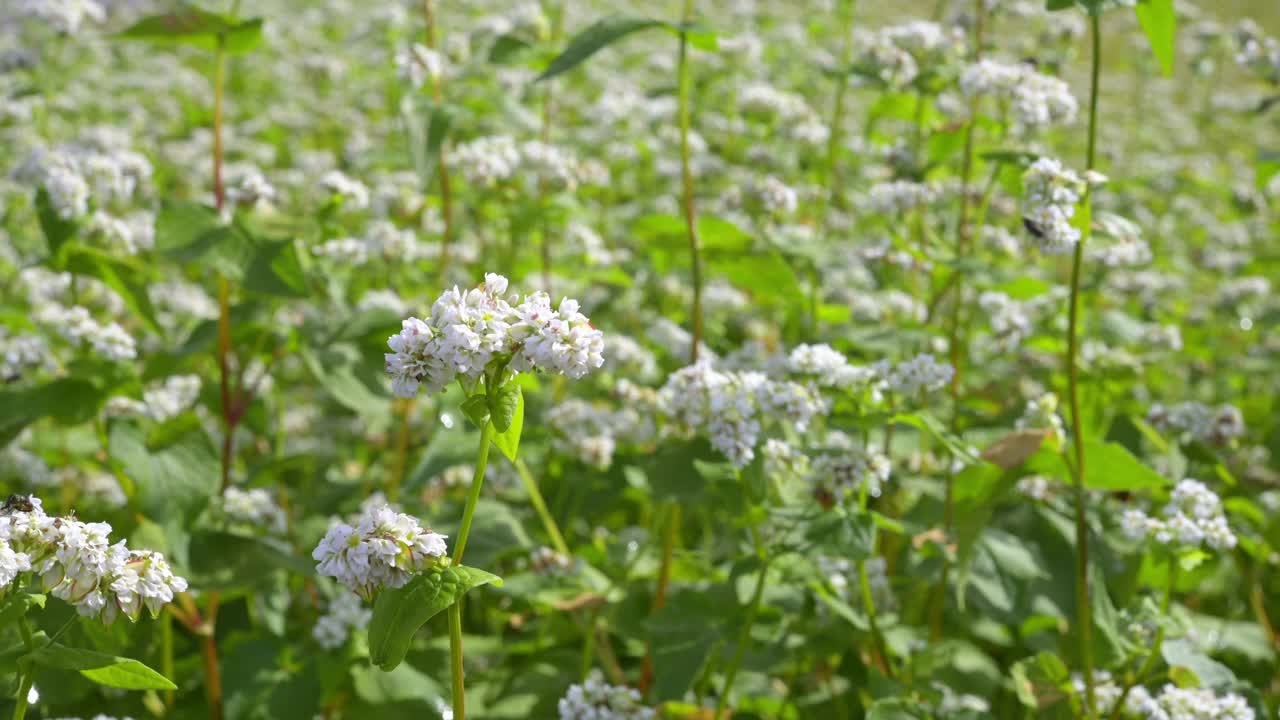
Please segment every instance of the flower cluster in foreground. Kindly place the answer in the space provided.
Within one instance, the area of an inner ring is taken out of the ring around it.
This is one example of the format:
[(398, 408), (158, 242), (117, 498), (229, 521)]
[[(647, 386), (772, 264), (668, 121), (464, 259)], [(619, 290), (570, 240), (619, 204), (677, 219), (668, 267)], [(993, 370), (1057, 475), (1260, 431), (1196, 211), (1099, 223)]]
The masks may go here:
[(438, 392), (456, 378), (472, 384), (496, 364), (515, 372), (538, 370), (580, 378), (604, 363), (602, 333), (591, 326), (575, 300), (564, 298), (556, 309), (546, 293), (538, 292), (522, 297), (504, 297), (509, 281), (501, 275), (487, 274), (481, 286), (464, 291), (456, 287), (442, 294), (433, 305), (429, 320), (412, 317), (402, 321), (402, 331), (387, 340), (392, 352), (385, 355), (387, 373), (391, 376), (393, 393), (401, 397), (413, 397), (424, 384), (430, 392)]
[(1164, 507), (1160, 518), (1152, 517), (1140, 510), (1132, 509), (1125, 512), (1122, 521), (1125, 532), (1136, 539), (1149, 537), (1161, 544), (1171, 544), (1175, 542), (1185, 545), (1198, 546), (1203, 543), (1215, 549), (1229, 549), (1235, 547), (1237, 539), (1228, 524), (1220, 498), (1203, 483), (1192, 479), (1183, 479), (1175, 488), (1168, 504)]
[(110, 538), (111, 526), (106, 523), (84, 523), (72, 517), (53, 517), (46, 514), (38, 497), (11, 496), (0, 512), (0, 595), (18, 585), (22, 576), (29, 572), (37, 575), (44, 591), (73, 605), (80, 615), (97, 618), (109, 624), (122, 614), (136, 622), (144, 605), (155, 618), (165, 603), (172, 602), (175, 593), (187, 590), (187, 580), (173, 574), (163, 555), (153, 551), (129, 549), (123, 539), (111, 545)]
[(655, 710), (643, 706), (639, 692), (630, 688), (607, 684), (598, 670), (594, 670), (583, 683), (572, 685), (558, 704), (559, 720), (651, 720), (656, 717)]
[(366, 509), (356, 521), (355, 526), (340, 522), (330, 527), (312, 554), (320, 574), (332, 577), (364, 599), (371, 599), (380, 589), (402, 587), (414, 575), (437, 566), (447, 556), (446, 536), (423, 529), (416, 518), (395, 511), (385, 505)]

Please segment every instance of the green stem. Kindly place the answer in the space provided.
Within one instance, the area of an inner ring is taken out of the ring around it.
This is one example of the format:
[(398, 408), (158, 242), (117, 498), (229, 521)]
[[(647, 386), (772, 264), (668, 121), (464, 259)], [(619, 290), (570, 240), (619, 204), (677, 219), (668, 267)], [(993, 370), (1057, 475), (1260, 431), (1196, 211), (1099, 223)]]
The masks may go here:
[[(33, 673), (29, 670), (23, 670), (17, 693), (14, 711), (12, 716), (13, 720), (21, 720), (25, 717), (29, 702), (29, 696), (33, 681)], [(19, 628), (25, 648), (30, 652), (35, 649), (32, 634), (25, 617), (19, 619)]]
[[(1108, 716), (1110, 720), (1119, 720), (1122, 714), (1126, 700), (1131, 691), (1145, 679), (1154, 669), (1161, 655), (1162, 644), (1165, 637), (1165, 628), (1162, 624), (1157, 630), (1151, 649), (1138, 673), (1131, 677), (1112, 706)], [(1178, 560), (1174, 556), (1170, 561), (1170, 567), (1166, 586), (1161, 605), (1162, 614), (1167, 615), (1176, 584), (1178, 572)]]
[[(860, 593), (865, 612), (867, 613), (869, 629), (882, 663), (883, 669), (887, 677), (894, 679), (895, 675), (885, 639), (879, 627), (877, 611), (871, 589), (865, 559), (858, 559), (855, 564), (859, 579)], [(865, 514), (868, 510), (869, 496), (868, 483), (864, 481), (859, 487), (859, 511)], [(875, 555), (876, 549), (873, 535), (871, 556)]]
[(759, 530), (757, 522), (753, 518), (750, 528), (757, 560), (760, 564), (752, 596), (748, 604), (746, 621), (740, 631), (736, 647), (727, 669), (723, 688), (717, 699), (715, 718), (721, 717), (726, 706), (738, 672), (743, 662), (750, 643), (750, 633), (759, 612), (770, 559), (767, 555)]
[(513, 463), (529, 495), (530, 500), (541, 520), (545, 530), (549, 536), (556, 551), (563, 555), (567, 556), (571, 554), (568, 546), (554, 518), (551, 514), (539, 489), (536, 481), (532, 476), (523, 459), (519, 458)]
[[(465, 507), (462, 521), (452, 557), (452, 564), (456, 566), (461, 564), (466, 544), (483, 484), (489, 451), (493, 435), (493, 425), (487, 421), (481, 430), (479, 447), (477, 453), (475, 472)], [(458, 720), (465, 720), (465, 693), (463, 659), (461, 613), (462, 597), (449, 608), (453, 719)]]
[[(442, 238), (440, 258), (440, 277), (442, 282), (447, 279), (450, 260), (450, 249), (455, 235), (451, 183), (447, 165), (447, 152), (443, 141), (437, 153), (437, 175), (440, 186), (441, 210), (444, 228)], [(423, 0), (426, 46), (434, 51), (437, 46), (437, 26), (434, 9), (433, 0)], [(433, 99), (438, 103), (442, 102), (443, 93), (440, 77), (432, 77), (431, 87)]]
[[(845, 102), (849, 80), (846, 73), (852, 58), (852, 45), (851, 30), (855, 12), (856, 0), (844, 0), (840, 19), (838, 26), (842, 35), (842, 45), (839, 65), (836, 69), (838, 74), (831, 120), (829, 126), (829, 135), (823, 176), (824, 184), (829, 185), (828, 206), (835, 204), (842, 195), (842, 175), (838, 163), (838, 158), (842, 137)], [(830, 214), (824, 212), (824, 224)]]
[[(162, 613), (161, 624), (162, 660), (161, 665), (163, 676), (171, 679), (175, 677), (174, 666), (173, 619), (172, 613)], [(175, 693), (172, 689), (165, 692), (165, 707), (170, 710), (174, 707)]]
[[(693, 181), (690, 162), (689, 136), (690, 126), (690, 82), (688, 62), (688, 40), (686, 32), (682, 30), (679, 37), (678, 84), (678, 105), (682, 182), (682, 201), (690, 248), (692, 273), (692, 330), (691, 363), (696, 363), (703, 334), (702, 291), (702, 262), (700, 252), (700, 243), (697, 232), (694, 202)], [(693, 0), (685, 0), (682, 21), (686, 25), (693, 19)]]
[[(1076, 597), (1082, 666), (1086, 689), (1084, 705), (1086, 717), (1097, 718), (1093, 670), (1092, 625), (1088, 571), (1088, 530), (1086, 518), (1085, 459), (1082, 415), (1080, 414), (1078, 352), (1080, 278), (1085, 244), (1091, 236), (1091, 191), (1086, 191), (1082, 207), (1082, 235), (1074, 250), (1071, 277), (1067, 358), (1068, 389), (1072, 426), (1072, 446), (1074, 453), (1075, 516), (1077, 551), (1076, 576)], [(1092, 57), (1086, 171), (1095, 167), (1098, 96), (1100, 75), (1100, 20), (1098, 15), (1090, 14)]]
[(450, 648), (450, 661), (452, 685), (452, 717), (456, 720), (465, 720), (465, 688), (463, 658), (461, 613), (462, 607), (462, 597), (449, 608)]

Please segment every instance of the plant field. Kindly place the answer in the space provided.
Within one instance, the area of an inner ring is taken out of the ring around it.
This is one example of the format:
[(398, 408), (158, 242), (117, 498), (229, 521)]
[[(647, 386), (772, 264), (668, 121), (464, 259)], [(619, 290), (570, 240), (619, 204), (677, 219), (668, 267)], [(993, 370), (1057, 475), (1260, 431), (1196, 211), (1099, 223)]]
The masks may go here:
[(0, 718), (40, 720), (857, 720), (1266, 720), (1280, 717), (1280, 11), (1273, 0), (939, 0), (893, 3), (847, 0), (0, 0)]

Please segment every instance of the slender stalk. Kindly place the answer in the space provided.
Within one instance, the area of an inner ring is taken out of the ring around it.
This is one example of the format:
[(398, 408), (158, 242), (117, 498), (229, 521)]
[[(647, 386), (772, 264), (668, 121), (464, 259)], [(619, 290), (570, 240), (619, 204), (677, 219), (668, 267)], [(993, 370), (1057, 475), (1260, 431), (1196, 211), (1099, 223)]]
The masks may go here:
[[(688, 41), (686, 32), (682, 30), (679, 39), (678, 84), (678, 113), (679, 119), (683, 209), (688, 233), (692, 270), (692, 333), (691, 362), (697, 362), (703, 335), (702, 290), (702, 261), (700, 253), (700, 243), (697, 231), (689, 146), (690, 116), (690, 76), (688, 64)], [(682, 21), (686, 25), (693, 19), (693, 0), (685, 0)]]
[[(1081, 269), (1085, 244), (1091, 236), (1091, 191), (1086, 191), (1082, 207), (1083, 222), (1082, 235), (1074, 250), (1071, 277), (1067, 357), (1068, 390), (1071, 415), (1074, 483), (1075, 487), (1075, 516), (1077, 551), (1076, 576), (1076, 597), (1082, 666), (1086, 689), (1084, 706), (1086, 717), (1097, 717), (1093, 669), (1092, 624), (1088, 570), (1088, 530), (1086, 518), (1085, 457), (1079, 395), (1079, 373), (1077, 358), (1080, 317), (1079, 304)], [(1095, 167), (1098, 96), (1100, 75), (1100, 20), (1098, 14), (1090, 14), (1092, 56), (1086, 170)]]
[(752, 595), (748, 605), (746, 619), (740, 631), (735, 650), (727, 668), (723, 688), (718, 696), (714, 717), (721, 717), (729, 698), (738, 672), (744, 660), (750, 641), (750, 633), (759, 612), (767, 573), (770, 561), (760, 535), (758, 524), (753, 520), (750, 528), (757, 559), (760, 565)]
[(205, 674), (205, 682), (209, 716), (210, 720), (222, 720), (224, 716), (223, 694), (216, 638), (216, 620), (219, 607), (220, 595), (215, 591), (210, 593), (205, 619), (200, 628), (202, 661)]
[(536, 482), (523, 459), (518, 459), (513, 463), (530, 498), (531, 502), (552, 542), (555, 550), (563, 555), (570, 556), (570, 550), (554, 518), (551, 514)]
[[(33, 672), (29, 670), (22, 671), (17, 693), (14, 711), (12, 716), (13, 720), (24, 720), (29, 703), (29, 696), (33, 681)], [(19, 619), (19, 628), (25, 648), (29, 653), (35, 649), (34, 641), (27, 621), (24, 617)]]
[[(823, 183), (829, 187), (828, 206), (837, 203), (842, 196), (842, 185), (843, 175), (839, 166), (838, 159), (842, 138), (845, 103), (849, 81), (846, 72), (852, 60), (852, 44), (851, 32), (857, 0), (843, 0), (841, 7), (841, 14), (838, 25), (842, 34), (842, 42), (836, 89), (831, 117), (825, 163), (823, 170)], [(824, 212), (824, 224), (829, 214)]]
[[(1154, 669), (1156, 664), (1161, 656), (1161, 648), (1166, 633), (1163, 625), (1158, 628), (1150, 650), (1142, 666), (1137, 673), (1129, 679), (1122, 691), (1113, 704), (1108, 714), (1109, 720), (1119, 720), (1124, 709), (1125, 702), (1130, 692), (1146, 678)], [(1161, 604), (1161, 613), (1167, 615), (1171, 604), (1172, 596), (1175, 590), (1179, 566), (1176, 558), (1171, 557), (1167, 582)]]
[[(174, 666), (173, 617), (170, 613), (164, 613), (161, 618), (161, 632), (162, 654), (161, 670), (164, 676), (171, 679), (175, 677)], [(171, 710), (175, 702), (175, 690), (166, 690), (165, 695), (165, 708)]]
[[(548, 207), (549, 186), (545, 177), (538, 180), (538, 196), (541, 230), (540, 247), (542, 280), (545, 292), (554, 297), (551, 281), (552, 254), (551, 249), (550, 215)], [(540, 138), (542, 143), (549, 144), (552, 125), (552, 112), (554, 96), (554, 82), (545, 82), (543, 87)], [(560, 9), (551, 7), (552, 3), (548, 2), (544, 10), (551, 20), (550, 44), (558, 45), (562, 13)]]
[[(668, 593), (675, 550), (678, 543), (681, 518), (681, 505), (673, 502), (668, 505), (667, 518), (663, 532), (662, 552), (655, 592), (650, 610), (651, 614), (656, 612), (665, 606)], [(652, 681), (653, 671), (651, 647), (647, 647), (642, 663), (639, 687), (642, 693), (647, 691)]]
[[(895, 675), (887, 648), (887, 644), (879, 627), (877, 612), (870, 586), (870, 582), (865, 559), (860, 559), (855, 562), (855, 567), (859, 577), (860, 594), (864, 608), (868, 618), (869, 629), (884, 671), (887, 677), (894, 679)], [(863, 513), (867, 512), (869, 500), (867, 482), (862, 482), (859, 491), (859, 510)], [(871, 550), (872, 557), (875, 553), (874, 535)]]
[[(487, 421), (481, 431), (477, 454), (475, 472), (466, 504), (451, 563), (456, 566), (461, 564), (463, 555), (482, 487), (493, 433), (493, 425)], [(461, 621), (462, 597), (449, 608), (453, 719), (458, 720), (465, 720), (465, 691)]]
[[(447, 151), (443, 142), (437, 153), (437, 175), (440, 188), (441, 210), (444, 227), (440, 257), (440, 274), (442, 281), (447, 279), (451, 248), (455, 233), (451, 182), (447, 164)], [(433, 0), (423, 0), (426, 46), (434, 51), (437, 47), (437, 24), (435, 16)], [(441, 78), (435, 75), (431, 79), (432, 97), (438, 103), (442, 101), (443, 95)]]
[[(969, 102), (969, 120), (965, 128), (964, 147), (961, 168), (961, 196), (956, 231), (955, 257), (957, 261), (964, 259), (969, 251), (971, 232), (969, 220), (978, 98), (976, 94)], [(951, 427), (953, 434), (959, 430), (962, 364), (964, 359), (961, 344), (961, 314), (964, 297), (964, 282), (959, 266), (954, 271), (955, 284), (948, 330), (948, 343), (949, 359), (954, 371), (949, 388), (952, 408)], [(930, 627), (930, 638), (935, 641), (940, 639), (947, 598), (951, 568), (951, 559), (944, 554), (942, 571)], [(985, 14), (985, 0), (975, 0), (975, 18), (973, 30), (973, 62), (981, 60)], [(948, 473), (945, 484), (944, 503), (944, 532), (949, 538), (954, 528), (954, 473)]]

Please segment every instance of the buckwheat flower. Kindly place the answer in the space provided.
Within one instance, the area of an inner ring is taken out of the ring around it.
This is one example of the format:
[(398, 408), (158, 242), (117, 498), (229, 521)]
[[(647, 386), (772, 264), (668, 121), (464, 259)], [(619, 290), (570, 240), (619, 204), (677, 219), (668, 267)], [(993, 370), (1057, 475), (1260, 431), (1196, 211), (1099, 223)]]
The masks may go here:
[(241, 207), (252, 208), (260, 208), (271, 204), (277, 197), (276, 189), (257, 168), (247, 167), (242, 169), (238, 178), (226, 189), (227, 202)]
[(10, 9), (19, 17), (29, 17), (45, 23), (58, 32), (70, 35), (76, 33), (85, 21), (100, 23), (106, 19), (106, 13), (102, 5), (94, 0), (15, 0), (17, 6)]
[(771, 85), (756, 82), (749, 84), (740, 89), (737, 96), (738, 109), (746, 115), (753, 115), (785, 122), (806, 118), (814, 114), (801, 95), (779, 90)]
[(658, 372), (657, 360), (653, 353), (629, 336), (611, 332), (604, 340), (604, 353), (607, 359), (607, 368), (612, 372), (642, 380), (650, 380), (656, 377)]
[(320, 616), (312, 630), (313, 637), (322, 648), (333, 650), (342, 647), (353, 632), (362, 630), (369, 625), (372, 615), (372, 610), (365, 607), (360, 597), (350, 592), (340, 591), (328, 604), (324, 615)]
[(923, 184), (902, 180), (896, 180), (878, 184), (869, 189), (865, 202), (874, 211), (887, 214), (900, 214), (935, 201), (937, 193), (933, 188)]
[(0, 539), (0, 597), (6, 592), (20, 574), (30, 571), (32, 567), (30, 557), (26, 553), (15, 551), (6, 539)]
[(252, 488), (245, 490), (230, 485), (223, 493), (218, 507), (220, 514), (229, 520), (249, 527), (260, 528), (274, 534), (285, 534), (287, 527), (287, 519), (284, 510), (278, 505), (270, 492), (263, 488)]
[(593, 670), (583, 683), (571, 685), (557, 706), (560, 720), (656, 720), (656, 711), (644, 706), (639, 692), (635, 689), (607, 684), (599, 670)]
[(759, 199), (761, 206), (766, 213), (773, 215), (784, 215), (794, 213), (798, 205), (798, 193), (773, 175), (768, 175), (753, 186), (755, 194)]
[(570, 152), (560, 147), (539, 141), (527, 141), (519, 145), (520, 167), (539, 181), (546, 182), (552, 189), (573, 191), (578, 184), (577, 161)]
[(346, 237), (329, 240), (312, 248), (312, 253), (317, 256), (330, 259), (348, 265), (357, 266), (365, 264), (369, 257), (369, 248), (363, 240), (351, 237)]
[(380, 589), (402, 587), (414, 575), (437, 567), (447, 553), (445, 536), (423, 529), (416, 518), (395, 512), (387, 506), (371, 509), (362, 514), (354, 527), (344, 523), (338, 523), (331, 527), (311, 555), (317, 562), (317, 573), (334, 578), (365, 600), (372, 599)]
[(1030, 166), (1023, 176), (1025, 194), (1023, 212), (1024, 224), (1027, 229), (1039, 242), (1043, 251), (1052, 254), (1061, 254), (1071, 251), (1080, 239), (1081, 231), (1071, 225), (1076, 207), (1087, 187), (1085, 181), (1073, 171), (1066, 169), (1055, 159), (1042, 157)]
[(785, 441), (774, 438), (770, 438), (765, 441), (762, 451), (763, 465), (765, 474), (780, 481), (796, 480), (808, 476), (810, 464), (809, 457), (793, 447)]
[(818, 455), (812, 459), (809, 477), (817, 490), (857, 494), (865, 484), (868, 494), (872, 497), (879, 497), (884, 483), (889, 481), (893, 466), (888, 457), (876, 451), (851, 447)]
[(508, 180), (513, 177), (521, 161), (520, 151), (513, 138), (508, 135), (482, 137), (456, 146), (450, 156), (452, 163), (462, 171), (469, 183), (482, 187), (493, 187)]
[(1005, 293), (993, 291), (984, 291), (979, 297), (979, 305), (988, 319), (994, 335), (1000, 339), (1000, 348), (1016, 348), (1032, 333), (1032, 317), (1026, 304), (1014, 300)]
[(47, 342), (42, 336), (25, 334), (10, 336), (4, 327), (0, 325), (0, 381), (10, 382), (21, 378), (26, 371), (50, 366), (52, 360)]
[(1183, 442), (1195, 440), (1218, 446), (1226, 445), (1244, 434), (1245, 428), (1241, 411), (1233, 405), (1225, 404), (1213, 408), (1194, 401), (1190, 401), (1168, 406), (1156, 404), (1149, 409), (1147, 420), (1160, 431), (1176, 433)]
[(938, 362), (931, 353), (923, 353), (911, 359), (897, 364), (885, 375), (889, 389), (903, 396), (914, 397), (923, 392), (931, 392), (942, 388), (950, 382), (954, 374), (954, 369), (950, 364)]
[(1237, 539), (1227, 523), (1220, 498), (1201, 482), (1191, 479), (1183, 479), (1173, 490), (1170, 500), (1162, 510), (1159, 517), (1151, 517), (1140, 510), (1132, 509), (1126, 511), (1122, 517), (1122, 529), (1130, 537), (1136, 539), (1148, 538), (1160, 544), (1175, 544), (1194, 547), (1205, 545), (1214, 549), (1229, 549), (1235, 547)]
[(184, 592), (189, 586), (184, 578), (174, 575), (164, 557), (157, 552), (133, 550), (129, 552), (122, 566), (114, 572), (110, 587), (114, 602), (103, 608), (102, 619), (109, 624), (115, 617), (117, 612), (126, 616), (132, 621), (136, 621), (144, 606), (153, 618), (157, 617), (164, 605), (173, 601), (175, 593)]
[(44, 188), (54, 209), (62, 219), (69, 220), (81, 217), (89, 212), (90, 188), (85, 179), (73, 169), (62, 167), (53, 167), (48, 169), (44, 179)]
[(1044, 429), (1049, 431), (1050, 436), (1054, 438), (1060, 443), (1065, 440), (1065, 431), (1063, 422), (1057, 411), (1059, 400), (1056, 394), (1050, 392), (1028, 401), (1022, 416), (1016, 422), (1015, 427), (1020, 430), (1029, 429)]
[(88, 342), (96, 353), (105, 358), (117, 362), (122, 362), (135, 359), (137, 355), (136, 344), (133, 337), (118, 324), (113, 321), (98, 327), (96, 331), (88, 336)]
[(396, 68), (400, 78), (407, 81), (415, 89), (421, 88), (429, 80), (436, 81), (444, 75), (448, 61), (443, 54), (420, 43), (415, 43), (409, 47), (398, 51), (395, 57)]
[(1016, 485), (1017, 491), (1030, 499), (1042, 502), (1046, 501), (1054, 495), (1054, 483), (1043, 475), (1030, 475), (1019, 479)]
[(519, 322), (512, 325), (511, 334), (521, 345), (512, 362), (514, 370), (535, 369), (562, 374), (577, 380), (604, 364), (603, 334), (592, 326), (586, 316), (580, 312), (578, 302), (568, 298), (563, 299), (557, 309), (551, 310), (549, 296), (538, 291), (514, 309)]
[(146, 413), (150, 418), (158, 422), (164, 422), (181, 414), (191, 407), (198, 398), (202, 383), (198, 375), (176, 375), (165, 379), (161, 384), (151, 386), (143, 393), (143, 402)]
[(369, 190), (365, 184), (337, 170), (331, 170), (322, 175), (319, 181), (320, 188), (332, 198), (339, 199), (345, 209), (356, 210), (363, 210), (368, 208), (370, 200)]

